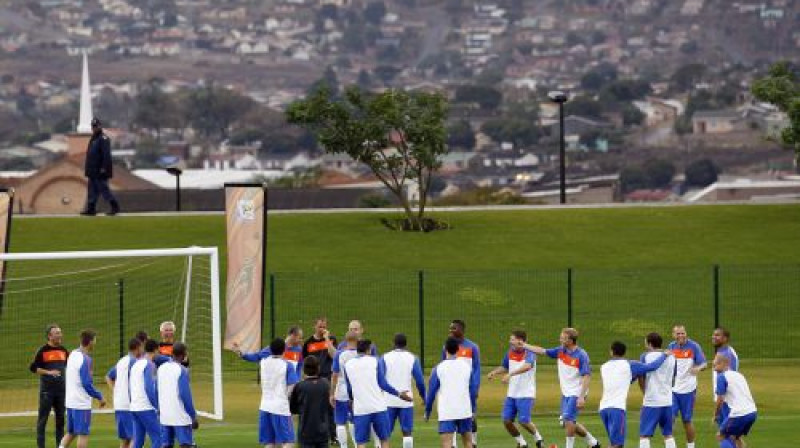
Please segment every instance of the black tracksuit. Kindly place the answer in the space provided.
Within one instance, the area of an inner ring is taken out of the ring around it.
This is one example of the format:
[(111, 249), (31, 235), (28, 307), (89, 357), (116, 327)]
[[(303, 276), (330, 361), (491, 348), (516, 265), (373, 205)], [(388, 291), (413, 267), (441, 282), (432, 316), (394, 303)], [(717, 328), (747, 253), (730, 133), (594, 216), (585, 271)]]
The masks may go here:
[(292, 414), (299, 414), (298, 439), (300, 448), (324, 448), (328, 447), (330, 419), (329, 406), (330, 384), (327, 379), (319, 377), (308, 377), (294, 387), (290, 397), (290, 406)]
[(37, 444), (39, 448), (45, 448), (45, 431), (48, 418), (52, 408), (55, 414), (56, 428), (56, 447), (64, 436), (65, 396), (65, 383), (64, 374), (69, 353), (63, 346), (54, 347), (46, 344), (38, 350), (34, 359), (30, 366), (30, 371), (36, 374), (37, 368), (48, 370), (59, 370), (60, 376), (40, 375), (40, 395), (37, 425)]

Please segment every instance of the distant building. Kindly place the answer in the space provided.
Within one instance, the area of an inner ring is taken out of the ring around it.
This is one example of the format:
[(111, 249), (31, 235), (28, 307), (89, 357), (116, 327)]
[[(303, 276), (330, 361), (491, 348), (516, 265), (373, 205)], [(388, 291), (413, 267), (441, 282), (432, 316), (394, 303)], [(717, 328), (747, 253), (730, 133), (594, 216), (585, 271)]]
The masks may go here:
[(721, 110), (717, 111), (701, 111), (695, 112), (692, 118), (693, 130), (693, 134), (721, 134), (733, 132), (741, 129), (742, 117), (740, 113), (734, 110)]

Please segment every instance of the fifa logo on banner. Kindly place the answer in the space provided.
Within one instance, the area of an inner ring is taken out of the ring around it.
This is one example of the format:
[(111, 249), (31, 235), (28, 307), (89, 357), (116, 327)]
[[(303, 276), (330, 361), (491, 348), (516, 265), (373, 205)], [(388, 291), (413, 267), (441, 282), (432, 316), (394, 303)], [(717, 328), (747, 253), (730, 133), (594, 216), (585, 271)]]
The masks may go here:
[(243, 199), (238, 201), (237, 206), (237, 217), (242, 220), (246, 220), (250, 221), (255, 220), (255, 203), (253, 200)]

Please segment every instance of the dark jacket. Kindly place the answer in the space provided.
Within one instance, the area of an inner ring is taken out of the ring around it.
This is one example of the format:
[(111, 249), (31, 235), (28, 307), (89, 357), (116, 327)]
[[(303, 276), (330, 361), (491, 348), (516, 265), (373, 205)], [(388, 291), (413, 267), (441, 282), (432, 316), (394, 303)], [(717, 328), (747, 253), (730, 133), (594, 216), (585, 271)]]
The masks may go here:
[(329, 408), (330, 384), (327, 379), (318, 377), (308, 377), (294, 387), (290, 396), (290, 406), (292, 414), (299, 414), (298, 437), (299, 444), (314, 444), (328, 441), (329, 433), (329, 423), (330, 415)]
[(40, 376), (40, 390), (47, 391), (56, 394), (65, 394), (65, 379), (64, 375), (69, 352), (62, 346), (53, 347), (48, 344), (44, 344), (37, 352), (34, 359), (29, 368), (32, 373), (36, 373), (38, 368), (49, 370), (56, 370), (60, 371), (61, 375), (57, 376), (44, 375)]
[(92, 135), (88, 144), (85, 163), (85, 176), (89, 178), (102, 178), (109, 179), (113, 177), (110, 138), (103, 133)]

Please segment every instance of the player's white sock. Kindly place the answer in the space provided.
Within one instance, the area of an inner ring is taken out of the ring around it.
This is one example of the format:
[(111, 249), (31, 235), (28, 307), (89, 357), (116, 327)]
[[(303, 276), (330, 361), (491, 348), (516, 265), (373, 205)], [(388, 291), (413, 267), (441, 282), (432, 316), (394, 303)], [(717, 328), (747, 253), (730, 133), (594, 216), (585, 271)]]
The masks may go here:
[(572, 437), (566, 437), (566, 443), (565, 448), (574, 448), (575, 441), (575, 437), (574, 436)]
[(586, 430), (586, 435), (584, 439), (586, 440), (587, 446), (592, 447), (596, 446), (598, 442), (596, 438), (590, 433)]
[(519, 435), (514, 437), (514, 438), (520, 446), (525, 447), (527, 446), (527, 443), (524, 438), (520, 433)]
[(650, 439), (648, 438), (642, 438), (644, 439), (640, 439), (639, 446), (641, 448), (650, 448), (651, 444), (650, 443)]
[(674, 438), (673, 436), (673, 438), (665, 439), (664, 444), (665, 442), (665, 448), (677, 448), (676, 446), (676, 442)]
[(336, 433), (340, 448), (348, 448), (348, 436), (347, 427), (344, 425), (336, 425)]
[(413, 437), (406, 437), (404, 436), (402, 440), (403, 444), (403, 448), (413, 448)]
[(471, 436), (473, 446), (476, 446), (478, 442), (478, 433), (476, 432), (472, 432), (471, 434), (472, 438)]
[(543, 438), (539, 432), (538, 430), (534, 433), (534, 437), (536, 441), (540, 441), (544, 439)]
[(687, 442), (687, 448), (695, 448), (695, 442)]
[(452, 444), (452, 448), (457, 448), (457, 438), (460, 437), (460, 434), (456, 433), (453, 434)]
[(354, 447), (357, 447), (358, 445), (355, 440), (355, 436), (354, 425), (353, 423), (348, 423), (347, 425), (348, 427), (350, 436)]

